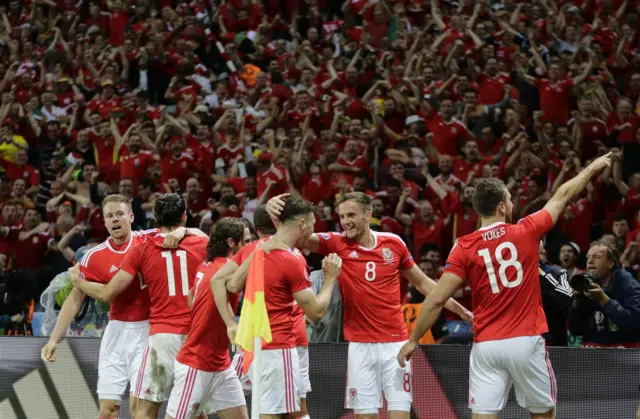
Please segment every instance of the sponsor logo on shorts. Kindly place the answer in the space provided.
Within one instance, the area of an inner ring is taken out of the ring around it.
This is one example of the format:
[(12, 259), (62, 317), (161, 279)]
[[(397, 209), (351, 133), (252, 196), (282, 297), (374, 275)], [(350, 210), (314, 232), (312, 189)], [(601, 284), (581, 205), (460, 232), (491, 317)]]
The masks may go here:
[(355, 401), (357, 398), (357, 390), (354, 388), (349, 388), (348, 392), (348, 396), (350, 401)]

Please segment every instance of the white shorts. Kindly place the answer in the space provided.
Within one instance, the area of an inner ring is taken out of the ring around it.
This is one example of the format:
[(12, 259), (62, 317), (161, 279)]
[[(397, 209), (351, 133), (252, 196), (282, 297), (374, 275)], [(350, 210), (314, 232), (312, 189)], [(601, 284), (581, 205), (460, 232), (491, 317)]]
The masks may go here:
[(544, 413), (552, 409), (556, 403), (556, 382), (554, 373), (550, 363), (544, 340), (541, 336), (525, 336), (507, 339), (474, 343), (470, 357), (469, 406), (475, 414), (496, 414), (505, 407), (512, 384), (515, 388), (516, 398), (519, 405), (533, 413)]
[(300, 398), (306, 398), (307, 393), (311, 393), (311, 387), (309, 371), (309, 351), (307, 346), (298, 346), (296, 347), (299, 359), (300, 371)]
[[(271, 349), (262, 351), (263, 363), (261, 376), (260, 411), (261, 414), (283, 414), (296, 412), (300, 410), (300, 373), (299, 360), (295, 348), (287, 348), (285, 349)], [(252, 363), (249, 371), (250, 375), (256, 363)]]
[(347, 386), (345, 397), (345, 408), (354, 410), (355, 414), (377, 414), (383, 406), (382, 393), (384, 393), (389, 411), (410, 411), (412, 399), (412, 385), (411, 362), (407, 362), (405, 368), (400, 367), (396, 357), (406, 341), (401, 342), (371, 343), (350, 342), (348, 352)]
[(249, 392), (251, 391), (251, 381), (249, 375), (245, 374), (242, 369), (243, 369), (244, 359), (244, 352), (241, 350), (239, 350), (233, 354), (232, 363), (231, 367), (235, 372), (240, 381), (242, 387), (244, 391)]
[(245, 396), (235, 370), (231, 367), (224, 371), (218, 372), (209, 372), (198, 370), (175, 361), (175, 373), (174, 384), (167, 407), (167, 414), (176, 419), (196, 418), (203, 410), (205, 404), (212, 403), (216, 411), (223, 410), (246, 405)]
[[(309, 372), (309, 356), (308, 347), (303, 346), (296, 347), (299, 359), (301, 384), (300, 393), (300, 398), (306, 398), (306, 395), (311, 392), (311, 386)], [(234, 354), (232, 361), (232, 367), (236, 372), (242, 385), (243, 390), (248, 392), (251, 391), (251, 384), (250, 377), (242, 372), (243, 360), (243, 351), (239, 351)]]
[(111, 320), (106, 327), (100, 345), (97, 389), (98, 399), (103, 400), (111, 400), (120, 402), (129, 382), (132, 390), (136, 387), (138, 374), (149, 333), (149, 321), (129, 322)]
[(174, 370), (176, 357), (187, 335), (162, 333), (158, 333), (149, 336), (147, 346), (144, 352), (138, 377), (138, 381), (134, 393), (134, 397), (159, 403), (169, 399), (170, 394), (174, 379)]

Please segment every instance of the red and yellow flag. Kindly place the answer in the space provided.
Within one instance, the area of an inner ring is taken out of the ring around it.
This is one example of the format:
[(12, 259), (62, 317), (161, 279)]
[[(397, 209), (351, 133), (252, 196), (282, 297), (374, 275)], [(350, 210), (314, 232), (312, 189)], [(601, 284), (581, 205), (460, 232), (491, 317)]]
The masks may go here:
[(244, 293), (244, 298), (235, 343), (241, 347), (244, 353), (243, 372), (248, 373), (249, 367), (253, 358), (253, 351), (254, 337), (260, 337), (268, 343), (272, 341), (272, 335), (265, 301), (264, 284), (264, 251), (261, 249), (256, 249), (249, 268), (247, 280)]

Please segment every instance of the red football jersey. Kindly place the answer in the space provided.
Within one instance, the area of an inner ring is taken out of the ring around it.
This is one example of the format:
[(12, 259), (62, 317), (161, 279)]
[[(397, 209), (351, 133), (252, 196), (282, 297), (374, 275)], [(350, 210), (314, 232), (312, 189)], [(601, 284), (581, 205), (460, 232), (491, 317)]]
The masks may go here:
[(150, 335), (160, 333), (187, 334), (191, 317), (191, 312), (188, 305), (188, 292), (192, 288), (197, 269), (205, 258), (208, 238), (189, 236), (182, 240), (177, 249), (166, 249), (162, 247), (165, 236), (159, 233), (151, 237), (128, 253), (122, 265), (121, 269), (133, 276), (140, 275), (149, 292), (150, 308)]
[[(101, 244), (90, 249), (81, 260), (80, 269), (83, 276), (86, 280), (105, 284), (109, 282), (120, 269), (122, 263), (128, 253), (142, 244), (147, 235), (155, 233), (156, 229), (146, 231), (134, 231), (129, 241), (121, 245), (116, 245), (110, 237)], [(110, 319), (131, 322), (140, 321), (149, 319), (149, 298), (148, 291), (141, 280), (132, 282), (126, 290), (114, 298), (110, 304)]]
[[(294, 304), (293, 309), (292, 318), (294, 323), (295, 345), (298, 346), (308, 346), (308, 338), (306, 330), (306, 324), (304, 318), (304, 311), (296, 304)], [(252, 242), (244, 247), (235, 255), (231, 259), (239, 266), (247, 259), (259, 244), (265, 242), (269, 238), (265, 238)], [(304, 259), (304, 257), (295, 248), (294, 252)]]
[(377, 343), (403, 341), (409, 339), (399, 297), (401, 277), (400, 272), (414, 267), (413, 257), (400, 237), (391, 233), (372, 232), (375, 239), (375, 245), (369, 249), (360, 246), (340, 233), (318, 233), (320, 245), (318, 253), (325, 255), (336, 253), (342, 260), (342, 269), (338, 282), (344, 305), (344, 336), (347, 341)]
[[(195, 286), (190, 329), (187, 337), (176, 358), (178, 362), (201, 371), (214, 372), (223, 371), (230, 367), (231, 363), (229, 355), (229, 341), (226, 331), (226, 326), (217, 309), (210, 285), (210, 280), (215, 274), (228, 260), (227, 258), (217, 258), (212, 261), (202, 263), (198, 268), (195, 278)], [(235, 313), (239, 298), (239, 294), (228, 293), (228, 299)]]
[(263, 349), (273, 349), (292, 348), (296, 346), (296, 336), (295, 332), (297, 328), (294, 322), (294, 314), (295, 300), (293, 295), (298, 292), (311, 287), (311, 282), (306, 267), (306, 261), (299, 252), (292, 250), (285, 251), (278, 250), (265, 254), (264, 267), (264, 282), (265, 298), (272, 335), (272, 343), (263, 344)]
[(506, 339), (515, 337), (540, 335), (547, 332), (547, 324), (542, 305), (538, 266), (539, 241), (553, 226), (552, 218), (548, 211), (542, 210), (520, 220), (517, 224), (496, 223), (458, 239), (448, 258), (444, 273), (451, 273), (467, 281), (471, 290), (474, 318), (474, 340), (477, 342)]

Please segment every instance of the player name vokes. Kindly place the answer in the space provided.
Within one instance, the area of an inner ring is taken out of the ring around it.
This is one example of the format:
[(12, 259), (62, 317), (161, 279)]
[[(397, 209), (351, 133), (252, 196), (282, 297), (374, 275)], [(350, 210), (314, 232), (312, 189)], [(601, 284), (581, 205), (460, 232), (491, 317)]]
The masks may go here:
[(482, 233), (482, 237), (484, 241), (494, 240), (495, 239), (499, 238), (505, 234), (505, 229), (504, 227), (500, 227), (500, 228), (487, 231), (487, 232)]

